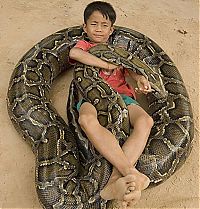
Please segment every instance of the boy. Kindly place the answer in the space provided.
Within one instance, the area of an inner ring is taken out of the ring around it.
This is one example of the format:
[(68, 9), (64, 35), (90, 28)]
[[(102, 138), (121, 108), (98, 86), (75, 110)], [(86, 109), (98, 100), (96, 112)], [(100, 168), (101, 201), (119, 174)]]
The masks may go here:
[(113, 165), (113, 171), (107, 184), (101, 192), (100, 194), (103, 199), (109, 200), (113, 199), (122, 200), (125, 206), (130, 206), (136, 203), (136, 201), (140, 199), (141, 191), (149, 185), (149, 181), (148, 177), (138, 171), (134, 167), (145, 146), (151, 129), (153, 125), (153, 120), (138, 104), (134, 99), (135, 97), (135, 92), (125, 81), (125, 75), (128, 75), (137, 82), (139, 91), (145, 94), (151, 92), (151, 87), (148, 81), (145, 77), (134, 72), (104, 61), (88, 53), (89, 48), (101, 43), (107, 43), (108, 40), (113, 31), (113, 25), (116, 19), (116, 14), (112, 6), (108, 3), (99, 1), (96, 1), (89, 4), (84, 11), (84, 21), (83, 28), (89, 38), (90, 42), (83, 40), (78, 41), (76, 45), (70, 51), (70, 58), (79, 62), (89, 65), (101, 68), (100, 75), (107, 83), (119, 93), (121, 94), (127, 106), (129, 112), (130, 122), (134, 129), (122, 147), (120, 147), (118, 141), (112, 133), (100, 125), (97, 118), (97, 112), (94, 106), (88, 102), (80, 102), (79, 117), (79, 123), (81, 127), (94, 147)]

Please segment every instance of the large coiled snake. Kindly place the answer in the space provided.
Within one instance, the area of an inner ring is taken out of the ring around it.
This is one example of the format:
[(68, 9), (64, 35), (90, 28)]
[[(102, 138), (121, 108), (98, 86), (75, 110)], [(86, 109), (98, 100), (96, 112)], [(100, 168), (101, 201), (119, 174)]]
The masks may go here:
[[(99, 78), (97, 69), (79, 64), (75, 69), (74, 78), (71, 84), (68, 102), (68, 108), (69, 126), (61, 118), (51, 103), (49, 94), (53, 81), (57, 76), (71, 67), (68, 60), (69, 51), (77, 41), (85, 37), (81, 25), (62, 30), (45, 38), (26, 53), (16, 66), (10, 80), (8, 95), (8, 109), (9, 115), (16, 129), (31, 146), (36, 158), (36, 187), (40, 201), (44, 208), (74, 209), (81, 208), (90, 208), (95, 209), (106, 208), (107, 203), (99, 197), (99, 192), (105, 185), (111, 173), (111, 165), (96, 152), (83, 133), (77, 123), (78, 114), (75, 107), (76, 103), (79, 99), (78, 91), (97, 108), (100, 122), (116, 135), (117, 139), (123, 143), (130, 131), (128, 116), (126, 107), (118, 94)], [(122, 65), (146, 76), (151, 82), (154, 91), (147, 96), (148, 112), (153, 118), (155, 123), (144, 151), (137, 163), (137, 168), (151, 178), (151, 184), (156, 185), (170, 177), (184, 162), (190, 152), (193, 135), (193, 120), (190, 102), (182, 79), (177, 69), (171, 60), (157, 44), (147, 37), (140, 33), (123, 27), (116, 27), (114, 32), (110, 39), (111, 48), (105, 45), (94, 48), (91, 52), (97, 56)]]

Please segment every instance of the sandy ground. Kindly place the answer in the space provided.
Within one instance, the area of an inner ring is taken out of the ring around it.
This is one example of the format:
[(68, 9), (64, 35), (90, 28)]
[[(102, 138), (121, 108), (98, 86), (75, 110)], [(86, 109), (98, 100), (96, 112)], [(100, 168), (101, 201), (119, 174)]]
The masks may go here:
[[(0, 0), (0, 110), (0, 203), (0, 208), (41, 208), (37, 198), (34, 183), (34, 156), (30, 148), (20, 137), (12, 125), (7, 113), (6, 106), (6, 94), (10, 77), (15, 65), (24, 53), (43, 38), (61, 29), (68, 27), (82, 24), (82, 15), (85, 5), (91, 1), (87, 0), (60, 0), (56, 1), (52, 0), (34, 0), (30, 1), (22, 0)], [(131, 0), (109, 0), (116, 9), (118, 17), (116, 25), (124, 26), (142, 32), (154, 40), (163, 48), (176, 64), (181, 73), (188, 91), (193, 108), (195, 125), (195, 133), (193, 149), (191, 154), (182, 168), (175, 173), (172, 177), (162, 184), (154, 188), (144, 191), (141, 199), (135, 207), (140, 208), (199, 208), (199, 165), (198, 161), (199, 153), (198, 143), (199, 135), (199, 128), (197, 124), (199, 120), (199, 81), (198, 44), (198, 0)], [(61, 115), (66, 120), (65, 108), (67, 95), (67, 90), (71, 77), (71, 73), (65, 73), (56, 82), (52, 91), (52, 100)]]

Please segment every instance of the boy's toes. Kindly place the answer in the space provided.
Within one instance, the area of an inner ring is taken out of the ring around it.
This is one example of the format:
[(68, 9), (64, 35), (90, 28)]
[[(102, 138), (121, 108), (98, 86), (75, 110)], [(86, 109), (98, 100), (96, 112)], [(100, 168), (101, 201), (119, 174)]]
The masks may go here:
[(134, 191), (124, 195), (124, 196), (123, 200), (126, 201), (130, 202), (131, 201), (136, 201), (136, 202), (140, 199), (141, 195), (141, 191), (137, 190), (139, 191)]
[(136, 183), (133, 181), (134, 182), (127, 183), (127, 187), (136, 187)]
[(134, 191), (135, 190), (135, 186), (129, 186), (127, 189), (126, 194), (130, 194), (129, 193)]

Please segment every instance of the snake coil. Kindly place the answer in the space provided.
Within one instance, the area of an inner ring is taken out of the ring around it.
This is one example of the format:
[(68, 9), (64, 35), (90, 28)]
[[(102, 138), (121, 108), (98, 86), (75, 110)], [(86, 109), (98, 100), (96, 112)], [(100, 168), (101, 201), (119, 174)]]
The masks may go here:
[[(50, 101), (50, 90), (53, 82), (57, 76), (71, 67), (67, 58), (70, 50), (79, 39), (83, 39), (85, 36), (81, 26), (76, 26), (59, 31), (45, 38), (30, 49), (22, 58), (16, 66), (10, 80), (7, 99), (8, 113), (16, 129), (31, 146), (36, 158), (36, 189), (42, 206), (47, 209), (55, 208), (60, 209), (79, 209), (83, 208), (102, 209), (107, 207), (107, 202), (100, 198), (99, 193), (108, 180), (111, 173), (111, 165), (96, 152), (80, 129), (77, 123), (78, 114), (74, 106), (79, 98), (78, 91), (82, 92), (83, 96), (95, 105), (98, 111), (98, 116), (101, 123), (113, 132), (119, 140), (125, 140), (130, 131), (126, 108), (119, 95), (100, 79), (97, 72), (94, 68), (80, 64), (75, 68), (74, 79), (70, 87), (68, 102), (68, 108), (69, 126), (59, 115)], [(103, 59), (120, 64), (146, 76), (150, 81), (154, 90), (147, 98), (148, 112), (154, 120), (154, 125), (144, 151), (137, 163), (137, 168), (151, 178), (151, 184), (156, 185), (168, 179), (185, 161), (191, 151), (193, 135), (193, 119), (191, 107), (187, 92), (180, 74), (172, 61), (158, 45), (143, 34), (130, 29), (116, 26), (110, 41), (111, 46), (98, 46), (90, 52)]]

